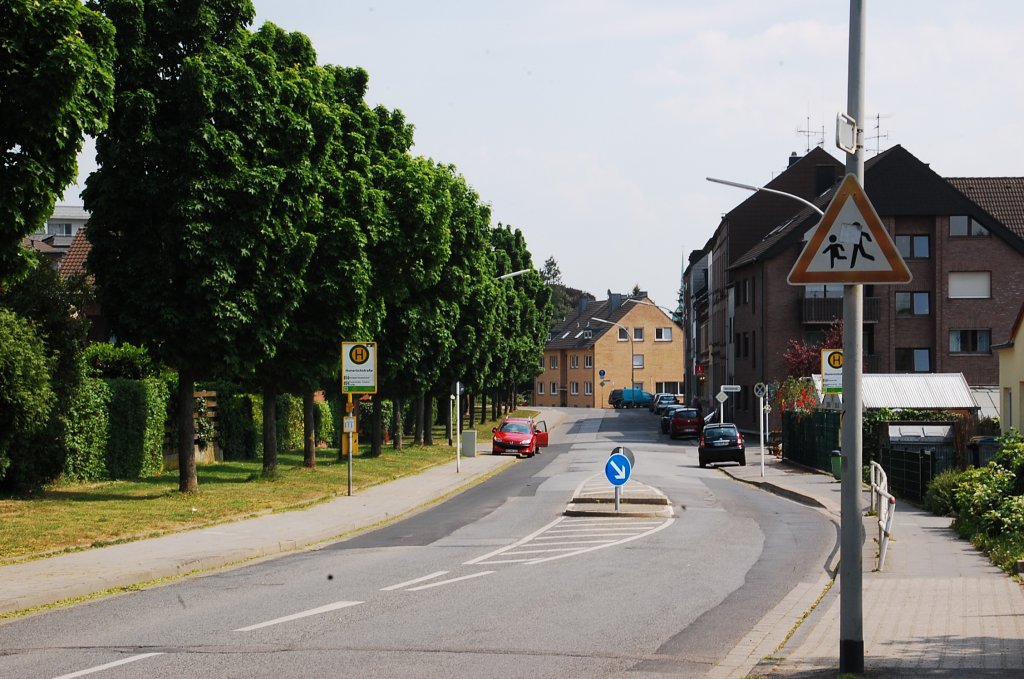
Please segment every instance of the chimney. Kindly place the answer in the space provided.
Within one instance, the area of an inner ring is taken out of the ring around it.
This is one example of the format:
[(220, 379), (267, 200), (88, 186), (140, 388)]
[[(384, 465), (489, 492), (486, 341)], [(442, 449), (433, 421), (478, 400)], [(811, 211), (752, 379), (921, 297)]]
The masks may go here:
[(619, 293), (612, 293), (609, 289), (608, 294), (608, 300), (609, 310), (612, 311), (617, 310), (621, 306), (622, 302), (622, 295)]
[(578, 302), (578, 312), (581, 316), (585, 311), (589, 301), (586, 296), (582, 296)]
[(801, 159), (794, 150), (790, 156), (788, 160), (788, 167), (793, 165)]

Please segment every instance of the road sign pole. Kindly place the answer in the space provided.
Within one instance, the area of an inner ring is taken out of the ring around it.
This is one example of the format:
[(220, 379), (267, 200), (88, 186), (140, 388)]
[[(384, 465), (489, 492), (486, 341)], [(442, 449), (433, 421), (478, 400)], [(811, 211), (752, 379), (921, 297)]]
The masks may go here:
[(621, 486), (616, 485), (618, 486), (614, 486), (614, 507), (616, 512), (620, 511), (621, 490)]
[(764, 397), (762, 395), (759, 399), (759, 424), (760, 444), (761, 470), (761, 477), (765, 477), (765, 448), (764, 446), (765, 430)]
[[(839, 656), (840, 672), (860, 674), (864, 669), (862, 582), (862, 518), (860, 505), (862, 456), (862, 351), (863, 301), (861, 284), (844, 286), (843, 308), (844, 328), (843, 403), (841, 497), (840, 628), (840, 643)], [(864, 39), (865, 21), (863, 0), (850, 0), (850, 13), (848, 73), (848, 114), (856, 123), (855, 153), (847, 153), (846, 164), (847, 174), (854, 174), (863, 187), (864, 181), (863, 125), (864, 121)]]

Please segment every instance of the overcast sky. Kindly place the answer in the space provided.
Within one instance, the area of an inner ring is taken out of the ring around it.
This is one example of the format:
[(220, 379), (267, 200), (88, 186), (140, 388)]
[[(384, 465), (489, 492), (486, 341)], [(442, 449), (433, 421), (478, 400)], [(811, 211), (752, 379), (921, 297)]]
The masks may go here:
[[(400, 1), (256, 0), (257, 26), (266, 20), (310, 36), (322, 63), (364, 67), (370, 75), (369, 103), (400, 109), (416, 128), (414, 153), (455, 165), (492, 209), (493, 220), (522, 229), (537, 267), (553, 255), (567, 284), (604, 298), (607, 290), (626, 293), (639, 284), (660, 306), (675, 307), (683, 258), (706, 243), (722, 216), (750, 194), (704, 181), (709, 176), (762, 185), (785, 168), (789, 155), (819, 144), (842, 160), (834, 142), (836, 113), (846, 110), (849, 3), (844, 0), (465, 0)], [(866, 156), (899, 143), (943, 176), (1021, 176), (1024, 141), (1024, 3), (1017, 0), (866, 0)], [(94, 167), (90, 146), (81, 161), (85, 173)], [(73, 187), (67, 202), (80, 202)]]

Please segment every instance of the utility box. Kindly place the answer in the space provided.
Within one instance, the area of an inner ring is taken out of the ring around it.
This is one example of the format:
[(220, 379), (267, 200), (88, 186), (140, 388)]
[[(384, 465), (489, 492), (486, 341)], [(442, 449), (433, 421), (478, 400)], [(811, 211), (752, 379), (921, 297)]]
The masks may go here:
[(462, 449), (461, 453), (463, 457), (476, 457), (476, 450), (477, 432), (473, 430), (468, 430), (461, 433), (461, 441)]

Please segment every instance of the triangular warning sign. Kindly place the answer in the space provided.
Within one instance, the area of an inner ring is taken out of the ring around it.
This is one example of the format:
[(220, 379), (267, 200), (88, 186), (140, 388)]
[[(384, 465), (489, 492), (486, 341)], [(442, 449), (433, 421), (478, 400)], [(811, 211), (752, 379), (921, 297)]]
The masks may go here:
[(788, 282), (792, 285), (827, 284), (831, 283), (858, 284), (909, 283), (912, 279), (912, 275), (854, 174), (847, 174), (788, 276)]

